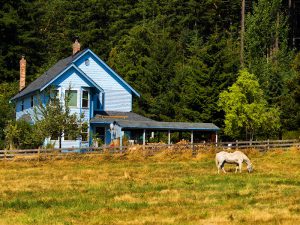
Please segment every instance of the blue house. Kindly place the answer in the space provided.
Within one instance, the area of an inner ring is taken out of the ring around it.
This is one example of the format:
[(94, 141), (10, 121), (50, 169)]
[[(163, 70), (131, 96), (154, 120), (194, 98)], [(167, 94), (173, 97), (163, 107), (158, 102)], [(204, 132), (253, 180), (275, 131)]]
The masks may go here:
[[(209, 135), (211, 139), (217, 140), (218, 127), (211, 123), (189, 123), (163, 122), (155, 121), (132, 112), (132, 103), (134, 97), (140, 97), (140, 94), (127, 83), (91, 50), (87, 49), (80, 51), (80, 44), (77, 39), (73, 45), (73, 55), (59, 61), (43, 74), (27, 86), (25, 86), (26, 68), (26, 61), (24, 57), (20, 60), (20, 92), (11, 99), (16, 103), (16, 120), (24, 119), (34, 124), (34, 109), (36, 100), (38, 96), (43, 96), (42, 93), (49, 87), (54, 88), (59, 99), (63, 99), (66, 94), (70, 95), (70, 100), (69, 104), (71, 112), (84, 115), (84, 119), (89, 125), (88, 129), (82, 137), (75, 140), (70, 140), (66, 135), (62, 139), (62, 148), (88, 146), (92, 146), (92, 136), (96, 135), (97, 137), (102, 139), (105, 144), (110, 144), (113, 139), (119, 138), (121, 146), (124, 135), (134, 142), (141, 142), (145, 145), (148, 136), (154, 132), (161, 131), (168, 132), (170, 141), (170, 133), (173, 131), (191, 131), (191, 143), (193, 139), (194, 132), (204, 132)], [(45, 104), (48, 102), (44, 99), (41, 101)], [(56, 147), (58, 146), (57, 140)]]

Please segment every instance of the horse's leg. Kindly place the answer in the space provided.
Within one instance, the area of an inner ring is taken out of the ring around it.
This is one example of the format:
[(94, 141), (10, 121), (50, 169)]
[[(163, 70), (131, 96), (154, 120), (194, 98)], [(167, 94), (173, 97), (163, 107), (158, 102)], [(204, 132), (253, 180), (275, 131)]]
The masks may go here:
[(226, 172), (224, 168), (224, 166), (223, 165), (222, 169), (225, 174)]
[(221, 165), (222, 170), (225, 174), (226, 172), (224, 167), (225, 163), (225, 160)]
[(217, 166), (218, 172), (219, 175), (220, 169), (222, 166), (222, 162), (219, 162)]
[(237, 164), (235, 172), (236, 174), (239, 167)]
[(242, 162), (239, 162), (239, 170), (241, 174), (242, 171)]

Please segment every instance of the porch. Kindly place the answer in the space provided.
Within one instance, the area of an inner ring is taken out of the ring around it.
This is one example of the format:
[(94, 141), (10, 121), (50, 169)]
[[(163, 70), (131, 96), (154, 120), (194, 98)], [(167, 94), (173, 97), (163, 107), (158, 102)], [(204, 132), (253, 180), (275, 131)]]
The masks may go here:
[(146, 145), (147, 143), (158, 142), (162, 141), (168, 144), (175, 142), (177, 136), (177, 141), (184, 139), (192, 144), (193, 142), (204, 143), (212, 142), (214, 143), (218, 141), (218, 134), (219, 128), (211, 123), (200, 123), (178, 122), (161, 122), (153, 120), (131, 112), (102, 112), (90, 120), (90, 145), (93, 143), (93, 138), (99, 138), (103, 144), (110, 145), (112, 141), (117, 142), (120, 147), (130, 144), (139, 144)]

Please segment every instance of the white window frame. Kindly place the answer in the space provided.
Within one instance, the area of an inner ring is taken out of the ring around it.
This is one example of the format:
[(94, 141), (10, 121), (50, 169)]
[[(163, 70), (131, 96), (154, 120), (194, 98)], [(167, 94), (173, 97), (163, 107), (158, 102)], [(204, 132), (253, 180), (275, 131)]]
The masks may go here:
[[(82, 88), (81, 93), (80, 100), (81, 100), (80, 104), (81, 102), (81, 108), (86, 109), (90, 108), (90, 91), (88, 89), (84, 88)], [(87, 92), (88, 93), (88, 97), (87, 102), (88, 100), (88, 104), (85, 108), (83, 105), (83, 92)]]
[(78, 107), (79, 103), (78, 105), (80, 97), (80, 90), (78, 89), (72, 89), (68, 90), (70, 89), (65, 89), (64, 92), (64, 97), (66, 97), (66, 92), (69, 91), (76, 91), (77, 93), (77, 99), (76, 106), (68, 106), (71, 108), (80, 108)]

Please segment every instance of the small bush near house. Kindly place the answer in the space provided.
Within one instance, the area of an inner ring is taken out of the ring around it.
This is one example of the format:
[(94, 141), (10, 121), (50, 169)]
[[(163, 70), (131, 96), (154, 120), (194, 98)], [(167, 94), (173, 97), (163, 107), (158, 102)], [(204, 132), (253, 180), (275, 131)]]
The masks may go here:
[(10, 121), (4, 130), (5, 134), (5, 138), (6, 146), (9, 149), (32, 149), (37, 148), (42, 145), (44, 138), (39, 135), (38, 130), (35, 126), (23, 120), (19, 120), (17, 121)]

